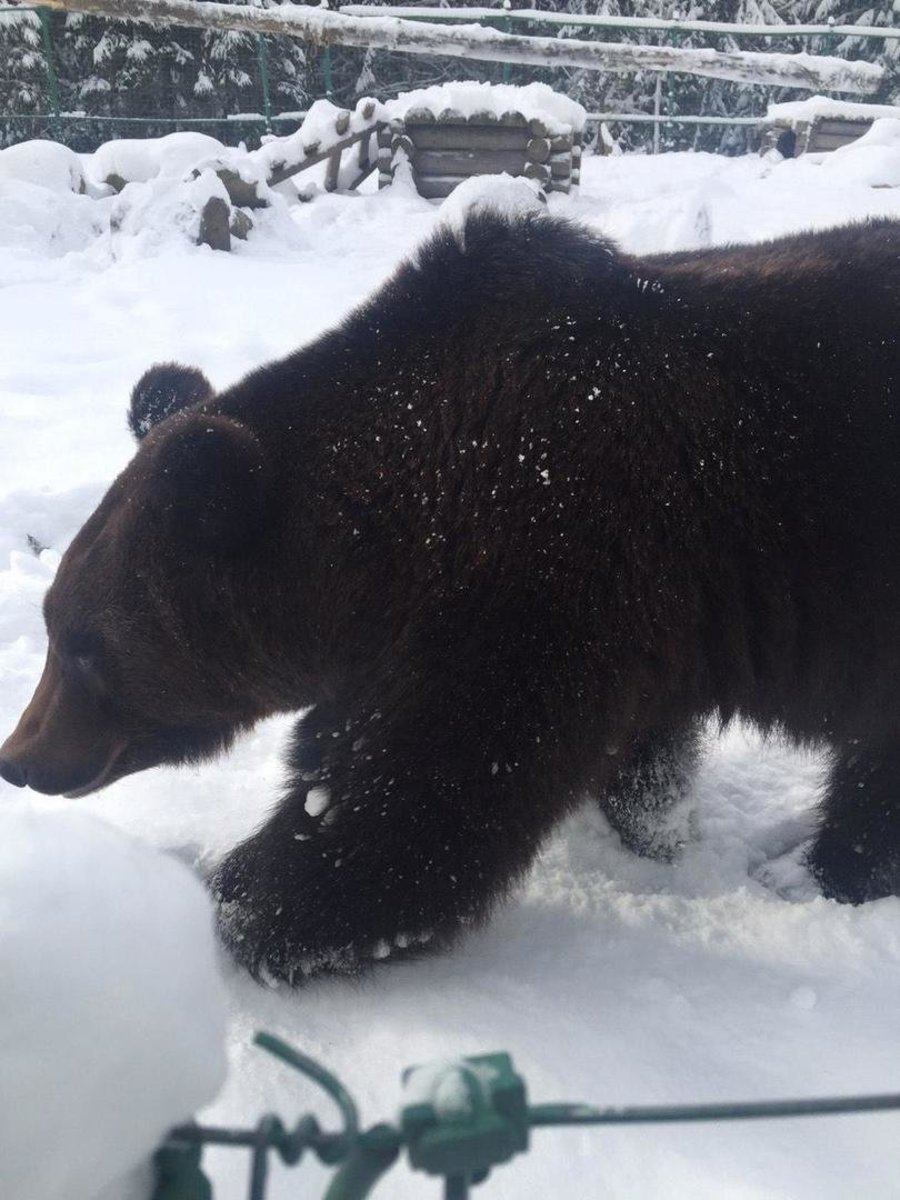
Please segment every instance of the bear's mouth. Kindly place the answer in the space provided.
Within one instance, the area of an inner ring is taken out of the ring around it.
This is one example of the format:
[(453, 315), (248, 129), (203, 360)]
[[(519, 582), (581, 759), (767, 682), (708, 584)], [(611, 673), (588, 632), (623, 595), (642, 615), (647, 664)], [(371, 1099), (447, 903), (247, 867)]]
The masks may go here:
[(121, 759), (127, 745), (126, 741), (119, 741), (113, 745), (111, 752), (104, 766), (88, 783), (76, 789), (62, 793), (66, 799), (78, 799), (98, 790), (107, 784), (112, 782), (120, 776), (114, 773), (114, 769)]

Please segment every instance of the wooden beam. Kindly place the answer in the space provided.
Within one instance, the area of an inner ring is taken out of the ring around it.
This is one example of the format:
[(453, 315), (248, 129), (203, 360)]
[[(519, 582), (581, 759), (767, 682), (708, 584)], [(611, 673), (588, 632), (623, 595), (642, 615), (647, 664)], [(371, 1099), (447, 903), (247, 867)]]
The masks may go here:
[(472, 6), (376, 5), (343, 4), (338, 11), (347, 15), (368, 17), (386, 15), (416, 19), (467, 22), (486, 20), (495, 22), (499, 20), (574, 27), (581, 26), (638, 32), (659, 31), (680, 35), (699, 33), (739, 37), (790, 39), (799, 37), (868, 38), (883, 40), (900, 39), (900, 28), (889, 26), (801, 24), (772, 24), (723, 22), (561, 12), (533, 9), (502, 9)]
[(676, 72), (753, 84), (866, 94), (876, 91), (883, 78), (883, 69), (874, 64), (806, 54), (793, 55), (609, 43), (510, 34), (476, 25), (452, 27), (391, 17), (352, 17), (305, 5), (285, 5), (267, 9), (199, 0), (47, 0), (46, 8), (87, 13), (125, 21), (261, 33), (298, 38), (319, 46), (339, 45), (544, 67), (571, 67), (612, 72), (658, 71)]
[(373, 125), (367, 129), (348, 136), (334, 143), (322, 151), (315, 151), (292, 163), (281, 163), (273, 165), (266, 181), (270, 186), (277, 185), (299, 172), (328, 159), (365, 138), (369, 138), (376, 129)]
[(525, 126), (515, 127), (496, 125), (486, 127), (464, 124), (420, 124), (407, 118), (404, 124), (418, 149), (429, 150), (456, 149), (463, 146), (467, 149), (483, 150), (517, 149), (523, 157), (530, 137), (529, 130)]

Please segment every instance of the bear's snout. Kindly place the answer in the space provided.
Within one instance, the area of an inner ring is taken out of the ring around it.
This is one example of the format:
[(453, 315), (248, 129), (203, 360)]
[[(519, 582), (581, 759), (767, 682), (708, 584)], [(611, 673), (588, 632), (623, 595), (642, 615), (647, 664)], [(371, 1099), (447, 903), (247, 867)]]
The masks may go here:
[(89, 754), (79, 753), (64, 745), (56, 744), (47, 749), (38, 742), (32, 743), (18, 754), (11, 738), (0, 749), (0, 778), (15, 787), (29, 787), (42, 794), (75, 797), (87, 794), (110, 782), (123, 748), (122, 743), (101, 748), (93, 746)]
[(0, 777), (6, 782), (16, 787), (22, 787), (26, 786), (28, 781), (27, 772), (24, 768), (12, 761), (4, 759), (0, 759)]
[(49, 656), (44, 672), (32, 699), (22, 716), (16, 729), (0, 747), (0, 777), (14, 787), (29, 787), (46, 795), (85, 794), (109, 782), (125, 747), (125, 740), (104, 727), (94, 704), (88, 696), (68, 683)]

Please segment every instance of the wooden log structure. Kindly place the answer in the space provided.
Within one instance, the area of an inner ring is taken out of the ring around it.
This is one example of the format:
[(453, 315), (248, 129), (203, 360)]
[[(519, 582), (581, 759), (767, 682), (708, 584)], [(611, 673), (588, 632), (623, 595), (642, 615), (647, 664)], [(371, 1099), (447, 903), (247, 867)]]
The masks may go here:
[(279, 162), (272, 165), (267, 182), (272, 187), (311, 167), (327, 160), (325, 190), (332, 191), (337, 189), (343, 152), (358, 144), (358, 171), (345, 190), (354, 190), (375, 168), (376, 164), (370, 161), (370, 141), (379, 124), (375, 117), (376, 104), (373, 100), (368, 99), (360, 105), (360, 112), (363, 119), (369, 123), (365, 129), (350, 133), (352, 114), (347, 110), (340, 110), (335, 118), (334, 131), (336, 140), (322, 148), (320, 141), (304, 145), (302, 155), (289, 162)]
[(537, 180), (545, 190), (567, 192), (578, 183), (581, 152), (581, 131), (571, 128), (564, 132), (549, 128), (539, 119), (530, 119), (517, 112), (496, 113), (484, 112), (466, 116), (451, 109), (436, 113), (425, 109), (411, 109), (402, 121), (395, 121), (380, 131), (378, 141), (379, 187), (388, 187), (401, 156), (409, 162), (417, 190), (425, 198), (445, 198), (464, 180), (477, 175), (505, 173)]
[(786, 157), (796, 157), (808, 153), (827, 153), (851, 143), (864, 135), (871, 127), (875, 118), (829, 117), (816, 117), (793, 120), (783, 117), (778, 118), (768, 126), (764, 133), (760, 153), (776, 148)]

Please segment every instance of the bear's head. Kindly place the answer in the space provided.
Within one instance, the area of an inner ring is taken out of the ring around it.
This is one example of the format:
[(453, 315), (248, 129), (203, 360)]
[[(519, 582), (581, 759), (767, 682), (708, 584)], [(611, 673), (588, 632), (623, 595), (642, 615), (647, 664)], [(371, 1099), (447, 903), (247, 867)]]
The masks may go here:
[(236, 602), (260, 570), (259, 547), (265, 540), (271, 489), (265, 453), (256, 434), (246, 424), (215, 411), (213, 391), (200, 372), (168, 365), (151, 369), (134, 390), (129, 421), (140, 442), (138, 452), (68, 548), (44, 603), (49, 648), (42, 678), (15, 731), (0, 748), (0, 775), (10, 783), (50, 794), (82, 795), (148, 766), (197, 760), (225, 748), (236, 732), (278, 707), (252, 683), (263, 675), (264, 631), (247, 631), (247, 607)]

